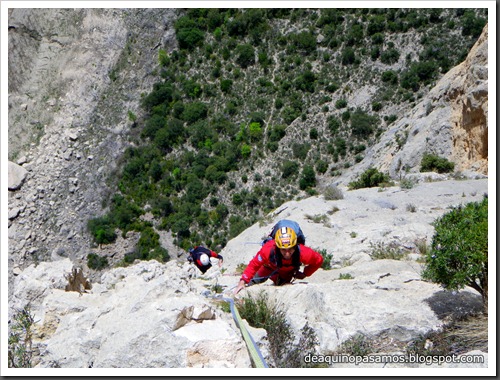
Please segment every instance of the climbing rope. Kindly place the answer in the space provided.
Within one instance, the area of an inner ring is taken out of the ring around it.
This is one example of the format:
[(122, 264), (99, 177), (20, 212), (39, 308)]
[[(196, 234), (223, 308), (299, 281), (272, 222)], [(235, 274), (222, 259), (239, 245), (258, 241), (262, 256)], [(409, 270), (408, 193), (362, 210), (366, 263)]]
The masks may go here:
[(257, 345), (243, 323), (242, 319), (237, 309), (234, 304), (234, 300), (231, 298), (227, 298), (220, 296), (213, 296), (213, 298), (217, 298), (229, 303), (231, 312), (234, 320), (240, 330), (244, 340), (246, 344), (251, 358), (256, 368), (269, 368), (262, 355)]

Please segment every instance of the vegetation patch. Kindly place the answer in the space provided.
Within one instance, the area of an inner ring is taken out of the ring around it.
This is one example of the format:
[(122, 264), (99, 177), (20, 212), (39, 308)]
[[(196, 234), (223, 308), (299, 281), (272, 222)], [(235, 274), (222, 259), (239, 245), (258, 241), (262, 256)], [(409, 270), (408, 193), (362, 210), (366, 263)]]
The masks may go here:
[(433, 223), (435, 230), (430, 251), (427, 252), (426, 265), (422, 274), (423, 278), (440, 284), (448, 290), (457, 290), (469, 286), (476, 290), (482, 295), (485, 311), (487, 313), (488, 301), (488, 198), (484, 197), (481, 202), (474, 202), (458, 206), (438, 219)]
[(246, 296), (237, 306), (239, 312), (242, 318), (247, 320), (250, 325), (259, 328), (264, 328), (267, 332), (267, 338), (269, 342), (271, 356), (277, 368), (305, 368), (310, 367), (314, 364), (304, 362), (303, 358), (308, 354), (315, 354), (318, 343), (317, 337), (313, 329), (306, 323), (301, 330), (301, 335), (296, 339), (295, 335), (289, 323), (286, 318), (286, 314), (281, 305), (271, 302), (265, 293), (261, 292), (256, 297)]
[(386, 184), (390, 184), (391, 181), (389, 175), (378, 171), (378, 169), (374, 168), (369, 168), (364, 172), (360, 175), (358, 179), (349, 183), (348, 186), (350, 190), (380, 186)]
[(423, 156), (421, 163), (421, 167), (420, 171), (423, 172), (433, 171), (439, 173), (448, 173), (453, 172), (455, 165), (454, 163), (449, 161), (445, 158), (440, 157), (436, 155), (425, 153)]
[(486, 315), (471, 315), (460, 319), (452, 321), (445, 325), (441, 331), (433, 331), (423, 335), (409, 342), (405, 350), (407, 354), (426, 356), (445, 356), (458, 355), (475, 350), (479, 350), (483, 352), (488, 352), (488, 319)]
[[(425, 93), (447, 70), (461, 62), (477, 39), (488, 17), (486, 9), (439, 9), (355, 8), (289, 9), (190, 8), (180, 10), (174, 25), (178, 46), (172, 50), (163, 45), (158, 48), (156, 80), (150, 92), (142, 94), (141, 109), (127, 115), (134, 128), (130, 147), (124, 154), (115, 195), (103, 205), (107, 215), (89, 221), (89, 230), (96, 244), (112, 244), (118, 234), (132, 230), (141, 232), (141, 247), (126, 258), (126, 263), (150, 259), (169, 260), (168, 254), (162, 250), (153, 231), (171, 231), (175, 244), (184, 249), (200, 244), (223, 248), (229, 240), (287, 201), (319, 193), (316, 189), (321, 180), (341, 175), (342, 170), (363, 159), (363, 152), (375, 143), (383, 130), (398, 117), (385, 111), (414, 101)], [(372, 100), (366, 107), (350, 107), (349, 100), (354, 90), (348, 82), (379, 87)], [(352, 184), (350, 189), (377, 186), (389, 181), (386, 175), (371, 171)], [(400, 40), (410, 33), (415, 34), (415, 53), (403, 57)], [(127, 46), (122, 64), (135, 47), (132, 39)], [(140, 218), (148, 211), (155, 217), (149, 222)], [(341, 193), (325, 194), (325, 198), (341, 199)], [(381, 68), (380, 73), (370, 70), (374, 62)], [(118, 81), (120, 72), (117, 68), (110, 75)], [(319, 104), (322, 110), (317, 114), (312, 110)], [(401, 70), (392, 69), (397, 62)], [(398, 143), (405, 143), (402, 135)]]
[(396, 243), (394, 242), (387, 243), (381, 242), (375, 242), (377, 243), (370, 242), (371, 251), (370, 255), (373, 260), (389, 259), (394, 260), (401, 260), (408, 256), (408, 251), (405, 250)]
[(32, 359), (33, 353), (32, 349), (33, 329), (35, 322), (34, 316), (29, 305), (24, 308), (16, 311), (13, 317), (13, 321), (9, 326), (8, 349), (8, 364), (9, 368), (32, 368)]

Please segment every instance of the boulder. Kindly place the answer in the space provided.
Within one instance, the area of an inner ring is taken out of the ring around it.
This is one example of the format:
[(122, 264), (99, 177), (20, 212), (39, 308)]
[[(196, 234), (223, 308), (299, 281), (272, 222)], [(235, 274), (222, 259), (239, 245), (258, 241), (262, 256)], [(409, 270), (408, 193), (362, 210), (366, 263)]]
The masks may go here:
[(13, 191), (20, 189), (24, 183), (26, 179), (28, 172), (25, 168), (13, 162), (9, 161), (8, 164), (8, 190)]

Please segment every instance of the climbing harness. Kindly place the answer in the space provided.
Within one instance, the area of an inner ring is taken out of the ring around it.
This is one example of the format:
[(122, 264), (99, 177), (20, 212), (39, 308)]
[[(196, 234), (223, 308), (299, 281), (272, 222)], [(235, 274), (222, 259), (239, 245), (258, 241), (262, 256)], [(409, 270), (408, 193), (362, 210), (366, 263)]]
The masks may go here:
[(277, 273), (278, 273), (278, 267), (277, 269), (272, 272), (272, 273), (266, 276), (260, 277), (253, 277), (249, 282), (247, 285), (248, 286), (259, 284), (265, 281)]

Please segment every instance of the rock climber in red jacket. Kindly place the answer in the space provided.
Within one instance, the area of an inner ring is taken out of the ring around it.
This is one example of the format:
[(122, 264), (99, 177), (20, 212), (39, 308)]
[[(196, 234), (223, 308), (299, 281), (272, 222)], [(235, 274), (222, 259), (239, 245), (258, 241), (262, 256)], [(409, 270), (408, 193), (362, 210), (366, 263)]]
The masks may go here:
[[(291, 282), (293, 278), (302, 279), (313, 274), (323, 264), (323, 258), (319, 253), (308, 247), (302, 244), (297, 244), (297, 235), (293, 229), (289, 227), (282, 227), (276, 232), (275, 239), (265, 243), (256, 255), (249, 263), (247, 267), (242, 274), (241, 278), (234, 292), (235, 295), (244, 288), (246, 284), (253, 283), (260, 283), (265, 281), (269, 278), (273, 281), (275, 285), (282, 285)], [(300, 271), (301, 264), (305, 266), (304, 271)]]

